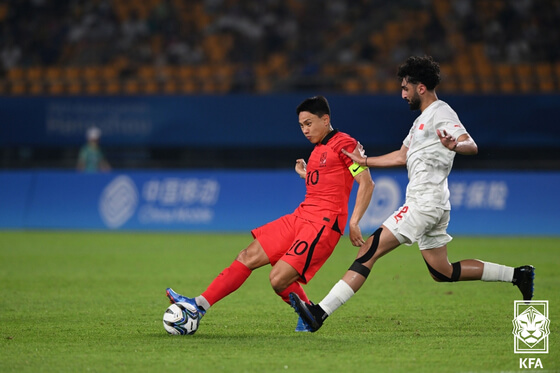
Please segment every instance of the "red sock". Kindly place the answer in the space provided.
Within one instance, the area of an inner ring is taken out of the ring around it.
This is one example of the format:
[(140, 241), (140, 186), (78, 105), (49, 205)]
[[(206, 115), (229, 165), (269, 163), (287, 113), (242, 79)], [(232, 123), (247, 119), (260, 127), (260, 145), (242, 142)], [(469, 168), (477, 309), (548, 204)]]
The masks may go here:
[(285, 290), (277, 294), (281, 297), (283, 301), (289, 304), (290, 304), (289, 295), (292, 292), (297, 294), (300, 298), (302, 300), (306, 303), (309, 304), (310, 302), (300, 283), (296, 282), (293, 282), (292, 284), (288, 286)]
[(247, 266), (237, 260), (235, 260), (229, 267), (224, 269), (212, 282), (208, 287), (201, 295), (212, 305), (238, 289), (246, 280), (252, 272)]

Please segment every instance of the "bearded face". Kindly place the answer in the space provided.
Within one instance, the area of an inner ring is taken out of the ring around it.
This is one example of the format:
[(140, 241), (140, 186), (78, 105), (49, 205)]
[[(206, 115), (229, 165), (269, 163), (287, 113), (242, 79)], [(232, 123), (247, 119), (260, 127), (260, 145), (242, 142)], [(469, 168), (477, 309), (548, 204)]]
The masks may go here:
[(409, 97), (408, 98), (408, 102), (410, 110), (414, 111), (416, 110), (420, 110), (421, 104), (420, 98), (419, 94), (415, 91), (413, 91), (414, 93)]
[(420, 96), (417, 91), (418, 84), (409, 82), (407, 78), (403, 78), (401, 82), (401, 97), (406, 100), (409, 105), (410, 110), (420, 110), (421, 106), (421, 101)]

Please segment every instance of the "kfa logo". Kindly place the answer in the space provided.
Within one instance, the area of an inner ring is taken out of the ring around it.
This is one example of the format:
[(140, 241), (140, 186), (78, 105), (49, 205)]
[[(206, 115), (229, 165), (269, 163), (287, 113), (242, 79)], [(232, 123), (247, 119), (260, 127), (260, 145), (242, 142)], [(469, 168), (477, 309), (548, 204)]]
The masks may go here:
[(540, 358), (520, 358), (520, 363), (519, 368), (522, 369), (526, 369), (539, 368), (543, 369), (543, 366), (541, 361)]
[(549, 325), (550, 321), (548, 318), (548, 301), (514, 301), (514, 308), (513, 330), (514, 340), (514, 353), (529, 353), (533, 354), (540, 353), (548, 353), (548, 337), (550, 333)]

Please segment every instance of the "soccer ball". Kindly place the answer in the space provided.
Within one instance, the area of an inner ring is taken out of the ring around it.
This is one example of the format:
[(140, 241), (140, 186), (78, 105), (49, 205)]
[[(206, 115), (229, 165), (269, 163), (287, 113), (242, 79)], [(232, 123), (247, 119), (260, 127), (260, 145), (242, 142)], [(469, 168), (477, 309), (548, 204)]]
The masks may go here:
[(195, 333), (198, 328), (200, 319), (198, 310), (191, 304), (184, 302), (178, 302), (168, 307), (163, 316), (163, 326), (168, 333), (174, 335), (190, 335)]

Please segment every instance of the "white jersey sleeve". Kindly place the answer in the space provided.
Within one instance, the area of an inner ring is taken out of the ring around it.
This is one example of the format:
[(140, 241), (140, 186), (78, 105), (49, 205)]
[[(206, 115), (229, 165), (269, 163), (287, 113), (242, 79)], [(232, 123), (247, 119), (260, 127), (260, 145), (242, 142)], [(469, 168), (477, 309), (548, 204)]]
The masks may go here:
[(437, 129), (441, 131), (444, 130), (456, 139), (462, 135), (467, 133), (463, 125), (460, 121), (455, 111), (446, 103), (442, 102), (446, 105), (440, 105), (439, 109), (435, 111), (434, 116), (434, 120)]

